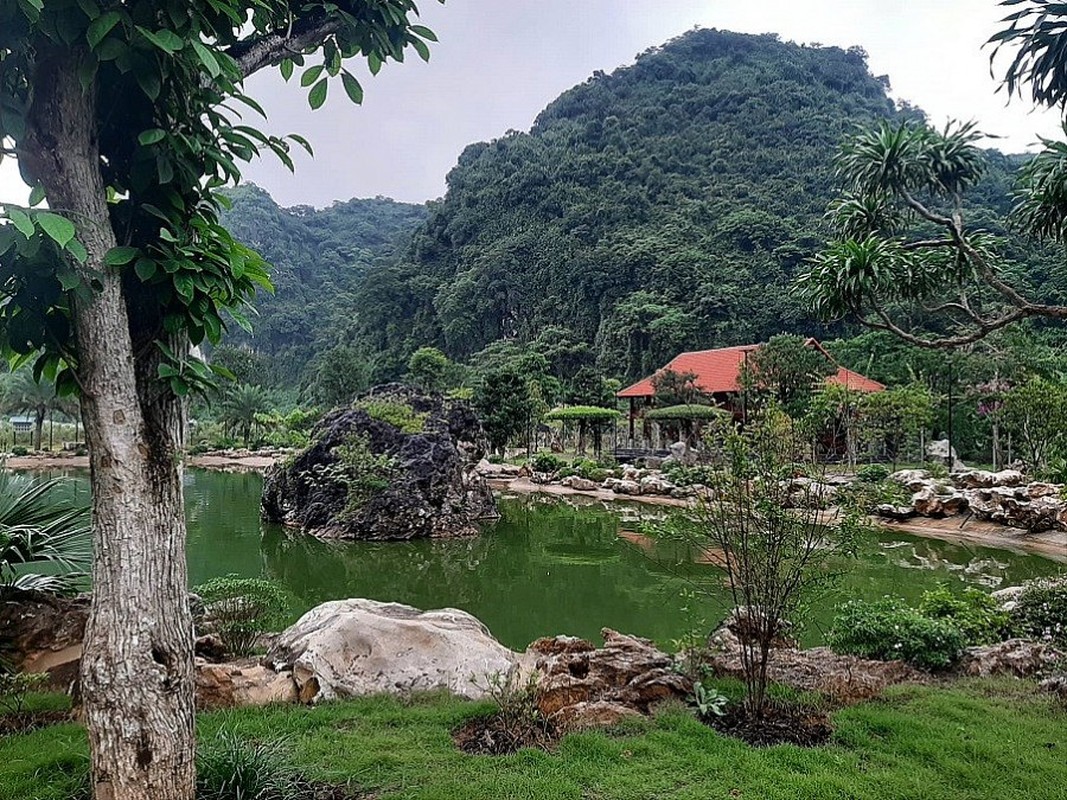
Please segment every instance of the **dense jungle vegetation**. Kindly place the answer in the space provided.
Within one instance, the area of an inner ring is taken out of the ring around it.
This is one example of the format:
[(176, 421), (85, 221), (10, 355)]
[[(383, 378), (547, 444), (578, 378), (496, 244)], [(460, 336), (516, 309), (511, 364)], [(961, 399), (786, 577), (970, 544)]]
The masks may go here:
[[(803, 46), (764, 37), (696, 29), (640, 56), (632, 66), (594, 76), (560, 96), (543, 111), (529, 133), (510, 131), (498, 140), (469, 145), (450, 174), (446, 196), (425, 209), (381, 200), (349, 201), (321, 211), (278, 208), (261, 190), (241, 189), (227, 223), (275, 264), (276, 297), (261, 300), (254, 348), (271, 357), (279, 382), (293, 384), (313, 353), (339, 343), (355, 344), (370, 362), (373, 380), (399, 377), (414, 349), (431, 343), (462, 362), (503, 338), (529, 343), (545, 336), (590, 344), (581, 357), (582, 364), (624, 381), (648, 374), (681, 350), (754, 342), (783, 331), (831, 337), (855, 332), (841, 327), (827, 329), (813, 321), (789, 288), (797, 270), (826, 240), (823, 213), (838, 188), (831, 161), (843, 138), (876, 118), (922, 116), (919, 110), (888, 99), (889, 79), (870, 75), (863, 50)], [(970, 198), (971, 216), (997, 233), (1011, 204), (1012, 173), (1020, 159), (987, 150), (987, 176)], [(1051, 285), (1046, 259), (1019, 252), (1035, 279)]]

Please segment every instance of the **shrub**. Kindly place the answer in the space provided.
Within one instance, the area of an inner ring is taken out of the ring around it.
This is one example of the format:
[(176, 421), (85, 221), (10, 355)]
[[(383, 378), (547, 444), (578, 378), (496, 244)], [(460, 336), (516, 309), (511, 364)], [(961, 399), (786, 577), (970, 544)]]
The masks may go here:
[(856, 480), (863, 483), (867, 483), (876, 484), (886, 480), (892, 472), (885, 465), (879, 464), (868, 464), (859, 468), (856, 473)]
[(197, 753), (197, 800), (288, 800), (299, 795), (293, 795), (294, 777), (278, 743), (248, 742), (232, 731), (219, 731), (214, 738), (202, 744)]
[(963, 634), (969, 647), (1003, 641), (1008, 630), (1010, 621), (1008, 613), (1002, 611), (998, 602), (989, 594), (975, 587), (967, 587), (961, 595), (953, 594), (945, 585), (923, 593), (918, 609), (920, 613), (929, 618), (947, 620), (956, 625)]
[(899, 599), (887, 597), (876, 601), (850, 601), (840, 608), (827, 638), (832, 649), (836, 652), (881, 660), (902, 660), (922, 669), (937, 670), (948, 668), (958, 660), (966, 644), (965, 636), (958, 626), (949, 620), (929, 618)]
[(531, 462), (531, 466), (534, 471), (544, 473), (553, 473), (558, 471), (565, 466), (565, 462), (554, 454), (544, 452), (540, 452), (534, 456)]
[(672, 461), (663, 465), (663, 472), (670, 481), (678, 486), (711, 485), (716, 482), (719, 472), (716, 468), (709, 466), (687, 466), (679, 462)]
[(597, 482), (601, 482), (611, 475), (611, 471), (602, 466), (600, 463), (592, 459), (578, 459), (572, 463), (570, 467), (571, 473), (587, 480), (591, 480)]
[(394, 476), (396, 469), (396, 460), (387, 454), (379, 454), (372, 451), (367, 437), (356, 433), (348, 436), (343, 443), (335, 448), (336, 462), (324, 468), (327, 478), (341, 482), (346, 486), (346, 504), (340, 515), (344, 518), (351, 517), (358, 513), (374, 496), (388, 487)]
[(867, 514), (879, 505), (886, 504), (897, 506), (906, 506), (911, 504), (911, 494), (906, 487), (896, 481), (884, 480), (877, 482), (866, 482), (858, 479), (851, 484), (839, 490), (837, 498), (840, 505)]
[(5, 669), (0, 672), (0, 709), (8, 713), (19, 714), (24, 708), (27, 695), (42, 688), (48, 682), (48, 675), (41, 673), (28, 673), (9, 671)]
[(276, 583), (263, 578), (240, 578), (234, 574), (210, 580), (193, 589), (203, 599), (207, 615), (212, 619), (213, 631), (219, 635), (228, 651), (236, 655), (248, 655), (252, 652), (259, 637), (281, 622), (288, 607), (286, 595)]
[(498, 454), (494, 453), (487, 456), (488, 463), (496, 465), (503, 464), (505, 459)]
[(14, 445), (12, 448), (12, 455), (19, 457), (27, 456), (29, 454), (29, 450), (25, 446), (19, 445)]
[(1010, 614), (1010, 628), (1014, 635), (1048, 641), (1060, 647), (1067, 647), (1067, 578), (1035, 580), (1027, 584), (1025, 589), (1018, 599)]
[(425, 412), (415, 412), (411, 406), (405, 403), (395, 401), (375, 399), (368, 399), (356, 402), (356, 407), (362, 409), (372, 418), (392, 425), (404, 433), (411, 434), (423, 432), (429, 415)]

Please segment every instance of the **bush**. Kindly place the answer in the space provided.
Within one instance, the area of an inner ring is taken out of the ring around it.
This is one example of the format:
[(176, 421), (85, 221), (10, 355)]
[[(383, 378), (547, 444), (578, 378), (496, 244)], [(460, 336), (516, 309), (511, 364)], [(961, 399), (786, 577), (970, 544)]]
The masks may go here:
[(720, 472), (716, 468), (709, 466), (687, 466), (679, 462), (672, 461), (665, 464), (662, 469), (667, 478), (677, 486), (683, 486), (701, 485), (708, 486), (714, 484)]
[(857, 479), (851, 484), (839, 490), (837, 498), (840, 505), (868, 515), (878, 506), (884, 504), (890, 504), (896, 506), (907, 506), (911, 504), (911, 494), (905, 486), (895, 481), (889, 480), (883, 480), (876, 482), (870, 482)]
[(29, 450), (25, 446), (19, 445), (14, 445), (12, 448), (12, 455), (19, 457), (27, 456), (29, 454)]
[(48, 682), (49, 676), (43, 673), (27, 673), (11, 671), (4, 669), (0, 671), (0, 710), (10, 713), (17, 714), (23, 711), (27, 697), (31, 693), (39, 690)]
[(544, 452), (540, 452), (534, 456), (531, 462), (531, 466), (534, 471), (544, 473), (554, 473), (562, 469), (566, 465), (564, 461), (553, 454)]
[(429, 415), (425, 412), (417, 412), (408, 404), (396, 401), (368, 399), (356, 402), (356, 407), (362, 409), (372, 418), (392, 425), (404, 433), (411, 434), (423, 432)]
[(1028, 583), (1016, 603), (1010, 614), (1010, 627), (1013, 634), (1022, 637), (1047, 641), (1063, 648), (1067, 648), (1067, 578), (1037, 580)]
[(923, 593), (918, 609), (920, 613), (931, 619), (949, 620), (961, 630), (969, 647), (1003, 641), (1009, 628), (1009, 615), (1000, 609), (1000, 605), (990, 594), (973, 587), (966, 588), (962, 595), (955, 595), (945, 585)]
[(877, 484), (887, 480), (891, 472), (885, 465), (879, 464), (868, 464), (859, 468), (856, 473), (856, 480), (863, 483)]
[(599, 483), (603, 481), (612, 474), (611, 471), (603, 466), (595, 460), (589, 459), (578, 459), (571, 464), (570, 469), (571, 474), (576, 475), (584, 479), (594, 481)]
[(294, 779), (293, 773), (283, 756), (280, 746), (276, 743), (248, 742), (233, 732), (221, 731), (212, 739), (200, 746), (197, 756), (197, 800), (288, 800), (293, 797)]
[(322, 468), (323, 475), (329, 480), (335, 480), (346, 485), (346, 502), (341, 514), (341, 518), (351, 518), (358, 514), (371, 499), (388, 488), (396, 473), (397, 463), (393, 457), (383, 453), (374, 453), (366, 436), (352, 432), (334, 451), (338, 461)]
[(835, 652), (880, 660), (902, 660), (919, 668), (929, 670), (941, 670), (952, 666), (959, 658), (966, 644), (966, 638), (958, 626), (948, 619), (933, 619), (910, 607), (900, 599), (887, 597), (877, 601), (850, 601), (840, 608), (828, 637), (828, 643)]
[(239, 578), (235, 574), (210, 580), (194, 588), (194, 592), (203, 599), (207, 615), (212, 621), (212, 629), (222, 640), (228, 652), (238, 656), (251, 654), (259, 637), (281, 622), (288, 607), (286, 595), (276, 583), (263, 578)]

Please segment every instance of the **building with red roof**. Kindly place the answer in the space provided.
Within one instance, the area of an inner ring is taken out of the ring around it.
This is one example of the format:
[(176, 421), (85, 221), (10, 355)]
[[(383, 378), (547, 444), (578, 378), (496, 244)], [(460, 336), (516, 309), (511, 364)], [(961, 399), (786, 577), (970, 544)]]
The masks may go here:
[[(723, 407), (736, 410), (741, 388), (742, 368), (749, 354), (762, 345), (753, 344), (682, 353), (673, 359), (658, 372), (671, 371), (681, 374), (689, 373), (696, 376), (692, 383), (699, 392)], [(617, 392), (617, 397), (630, 400), (630, 440), (634, 439), (634, 425), (643, 408), (655, 405), (655, 388), (653, 384), (653, 374)], [(886, 387), (880, 383), (839, 365), (837, 371), (826, 379), (828, 383), (841, 385), (859, 393), (871, 393), (884, 391)], [(810, 338), (805, 343), (821, 353), (828, 359), (836, 364), (831, 356), (816, 339)]]

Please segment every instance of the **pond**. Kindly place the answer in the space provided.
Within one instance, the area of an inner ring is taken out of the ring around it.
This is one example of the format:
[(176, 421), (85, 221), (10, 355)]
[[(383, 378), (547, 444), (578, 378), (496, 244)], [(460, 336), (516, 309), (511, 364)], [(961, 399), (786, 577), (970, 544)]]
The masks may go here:
[[(537, 637), (564, 633), (595, 639), (603, 626), (648, 637), (667, 647), (688, 630), (713, 625), (730, 609), (726, 589), (697, 609), (682, 596), (696, 578), (704, 585), (718, 580), (715, 566), (697, 563), (676, 546), (657, 543), (634, 533), (639, 524), (665, 512), (656, 506), (605, 504), (585, 498), (503, 497), (500, 503), (502, 518), (477, 538), (383, 543), (324, 542), (260, 522), (258, 508), (262, 482), (260, 475), (191, 471), (186, 476), (189, 535), (188, 559), (192, 585), (218, 575), (269, 576), (283, 584), (292, 596), (294, 616), (326, 600), (353, 597), (401, 602), (425, 609), (451, 606), (468, 611), (483, 621), (502, 643), (520, 650)], [(970, 585), (991, 589), (1058, 572), (1063, 566), (1039, 556), (951, 543), (892, 532), (872, 532), (863, 539), (858, 559), (848, 564), (834, 597), (821, 598), (811, 611), (814, 622), (803, 638), (815, 644), (832, 618), (832, 606), (846, 598), (896, 594), (912, 600), (942, 581), (955, 588)]]

